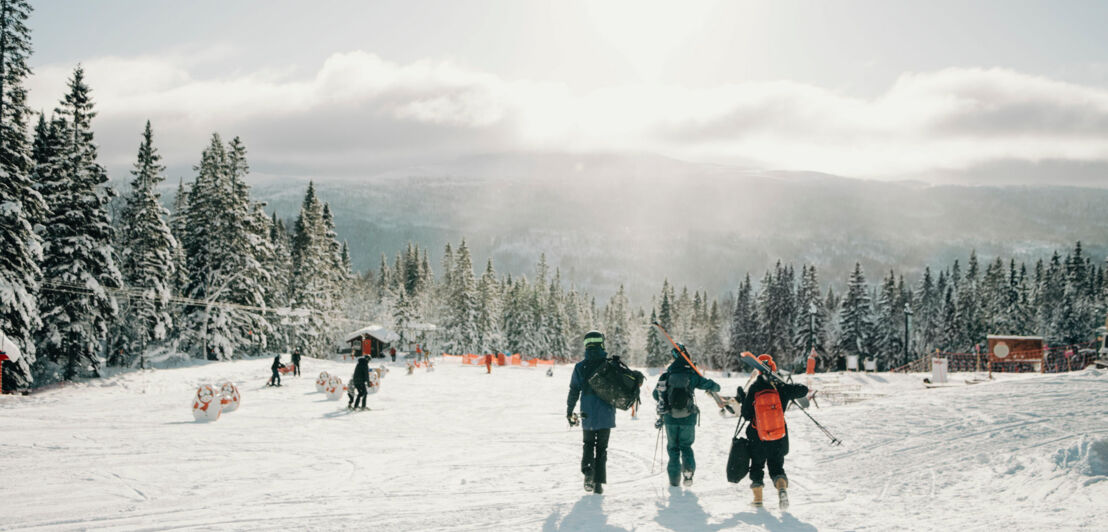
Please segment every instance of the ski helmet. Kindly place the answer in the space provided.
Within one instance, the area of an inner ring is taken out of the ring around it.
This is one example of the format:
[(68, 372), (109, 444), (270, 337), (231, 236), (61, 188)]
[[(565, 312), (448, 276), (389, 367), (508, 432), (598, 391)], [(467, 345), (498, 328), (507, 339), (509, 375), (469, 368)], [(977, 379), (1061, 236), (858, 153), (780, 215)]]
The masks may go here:
[(603, 347), (604, 337), (602, 333), (596, 330), (591, 330), (585, 334), (584, 339), (584, 344), (586, 348), (593, 346)]
[(759, 361), (763, 362), (764, 364), (770, 368), (770, 370), (775, 372), (777, 371), (777, 367), (771, 355), (763, 354), (757, 357)]

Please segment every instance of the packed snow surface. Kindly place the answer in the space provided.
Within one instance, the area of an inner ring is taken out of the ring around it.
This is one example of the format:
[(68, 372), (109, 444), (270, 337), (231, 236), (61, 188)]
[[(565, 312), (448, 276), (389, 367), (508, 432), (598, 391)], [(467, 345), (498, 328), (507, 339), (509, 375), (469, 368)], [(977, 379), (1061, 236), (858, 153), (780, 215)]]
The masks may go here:
[[(284, 387), (266, 389), (270, 359), (200, 364), (182, 368), (131, 372), (20, 397), (0, 397), (1, 529), (180, 529), (579, 530), (877, 530), (1103, 530), (1108, 516), (1108, 374), (1094, 369), (1063, 375), (1004, 376), (982, 384), (964, 385), (967, 375), (951, 374), (952, 387), (925, 389), (920, 375), (860, 374), (820, 375), (812, 384), (829, 392), (812, 414), (845, 443), (837, 448), (799, 411), (788, 411), (792, 448), (787, 460), (792, 508), (782, 513), (769, 493), (764, 510), (750, 507), (749, 481), (727, 484), (723, 469), (735, 420), (719, 417), (707, 396), (697, 395), (704, 412), (694, 445), (699, 468), (692, 488), (669, 488), (664, 472), (665, 448), (655, 454), (654, 405), (648, 394), (657, 377), (649, 379), (639, 420), (622, 411), (612, 434), (605, 495), (585, 494), (579, 472), (581, 430), (568, 428), (564, 415), (570, 368), (559, 366), (551, 378), (542, 369), (471, 366), (444, 360), (431, 372), (395, 367), (369, 401), (370, 411), (352, 413), (315, 390), (314, 380), (321, 370), (348, 379), (354, 363), (304, 359), (303, 377), (283, 376)], [(232, 380), (241, 391), (241, 408), (210, 423), (194, 423), (189, 406), (199, 384)], [(746, 380), (743, 374), (728, 379), (713, 374), (727, 393)]]

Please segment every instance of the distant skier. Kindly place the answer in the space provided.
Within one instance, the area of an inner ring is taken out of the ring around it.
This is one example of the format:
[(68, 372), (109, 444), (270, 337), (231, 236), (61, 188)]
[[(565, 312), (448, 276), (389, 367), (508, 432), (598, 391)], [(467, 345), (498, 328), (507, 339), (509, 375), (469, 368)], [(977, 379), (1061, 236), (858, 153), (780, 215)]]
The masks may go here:
[[(762, 506), (764, 469), (767, 464), (774, 487), (778, 489), (780, 506), (783, 510), (788, 507), (787, 492), (788, 483), (783, 464), (789, 449), (788, 435), (783, 412), (791, 400), (803, 398), (808, 394), (808, 388), (800, 384), (775, 384), (768, 375), (760, 375), (744, 394), (742, 387), (737, 388), (736, 399), (742, 402), (741, 415), (750, 422), (746, 432), (750, 447), (751, 462), (749, 471), (754, 506)], [(757, 358), (775, 372), (777, 367), (771, 356), (762, 354)]]
[(487, 374), (491, 374), (492, 360), (493, 356), (492, 354), (488, 354), (486, 355), (485, 356), (485, 363), (487, 370)]
[(356, 398), (352, 398), (352, 403), (348, 403), (348, 408), (366, 410), (367, 387), (369, 380), (369, 356), (364, 356), (358, 359), (351, 381), (351, 387), (355, 390), (357, 394)]
[(695, 439), (695, 431), (699, 413), (693, 394), (695, 389), (717, 392), (721, 389), (719, 384), (698, 374), (679, 350), (675, 347), (672, 351), (674, 361), (659, 378), (658, 383), (652, 395), (659, 402), (661, 419), (666, 429), (669, 460), (667, 470), (670, 486), (677, 486), (682, 479), (685, 486), (692, 486), (696, 465), (692, 445)]
[(283, 366), (280, 360), (280, 356), (279, 354), (274, 357), (273, 362), (271, 366), (272, 375), (269, 384), (271, 386), (281, 386), (280, 379), (280, 375), (279, 371)]
[(294, 368), (293, 374), (296, 376), (300, 376), (301, 364), (301, 353), (299, 348), (293, 350), (291, 357)]
[(581, 463), (581, 471), (584, 476), (584, 487), (585, 491), (601, 494), (606, 480), (606, 470), (607, 448), (611, 429), (615, 427), (615, 408), (594, 394), (587, 381), (608, 357), (603, 345), (604, 337), (599, 331), (594, 330), (587, 333), (584, 338), (585, 354), (584, 360), (577, 363), (573, 369), (567, 401), (567, 419), (572, 427), (577, 425), (579, 420), (574, 410), (579, 398), (581, 403), (581, 423), (583, 430), (583, 453)]
[(390, 350), (390, 355), (393, 363), (396, 361), (396, 351), (395, 347), (391, 347)]

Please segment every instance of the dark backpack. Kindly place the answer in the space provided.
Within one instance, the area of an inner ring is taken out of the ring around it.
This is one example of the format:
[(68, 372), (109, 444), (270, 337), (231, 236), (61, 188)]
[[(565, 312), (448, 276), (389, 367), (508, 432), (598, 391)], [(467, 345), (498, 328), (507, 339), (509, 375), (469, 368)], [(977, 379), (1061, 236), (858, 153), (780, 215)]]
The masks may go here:
[(678, 419), (687, 417), (695, 412), (695, 405), (693, 401), (691, 386), (691, 380), (688, 373), (675, 373), (668, 376), (667, 389), (667, 402), (669, 406), (669, 412), (672, 417)]

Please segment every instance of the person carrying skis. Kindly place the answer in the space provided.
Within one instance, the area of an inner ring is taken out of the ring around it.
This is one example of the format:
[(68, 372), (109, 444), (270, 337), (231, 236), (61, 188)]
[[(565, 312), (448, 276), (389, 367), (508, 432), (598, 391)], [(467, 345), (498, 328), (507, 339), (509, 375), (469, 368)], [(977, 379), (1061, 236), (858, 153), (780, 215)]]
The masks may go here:
[(283, 365), (280, 360), (280, 354), (275, 356), (275, 357), (271, 366), (272, 375), (269, 384), (271, 386), (281, 386), (280, 381), (280, 377), (279, 370)]
[[(584, 491), (603, 494), (603, 485), (606, 481), (606, 468), (607, 448), (611, 429), (615, 427), (615, 408), (594, 394), (587, 381), (608, 357), (603, 345), (604, 337), (598, 330), (588, 331), (584, 338), (585, 352), (584, 359), (576, 364), (572, 373), (567, 402), (567, 419), (571, 426), (576, 426), (579, 420), (583, 430), (583, 453), (581, 463), (581, 471), (584, 476)], [(581, 413), (580, 421), (574, 411), (580, 397)]]
[[(693, 393), (695, 389), (717, 392), (721, 389), (718, 383), (699, 375), (682, 352), (675, 347), (672, 351), (674, 361), (659, 378), (658, 383), (652, 394), (654, 398), (660, 405), (660, 422), (664, 423), (667, 436), (667, 449), (669, 457), (667, 468), (670, 485), (677, 486), (682, 479), (685, 487), (692, 486), (695, 469), (695, 461), (692, 445), (695, 439), (695, 431), (698, 420), (699, 410), (695, 403)], [(683, 351), (685, 346), (678, 344)]]
[(367, 387), (369, 380), (369, 356), (364, 356), (358, 359), (351, 381), (351, 385), (357, 394), (356, 398), (352, 398), (352, 403), (348, 403), (348, 408), (366, 410)]
[(299, 348), (293, 350), (291, 357), (294, 368), (293, 373), (296, 376), (300, 376), (301, 362), (301, 353)]
[[(750, 422), (746, 432), (750, 448), (751, 461), (749, 471), (754, 506), (761, 506), (764, 474), (764, 469), (767, 465), (774, 487), (778, 490), (780, 505), (787, 507), (787, 491), (788, 481), (784, 469), (784, 459), (789, 450), (788, 435), (783, 413), (790, 401), (806, 397), (809, 388), (801, 384), (776, 384), (769, 375), (760, 375), (745, 393), (740, 385), (736, 393), (736, 399), (741, 401), (741, 416)], [(771, 356), (764, 354), (757, 358), (776, 373), (776, 366)]]

